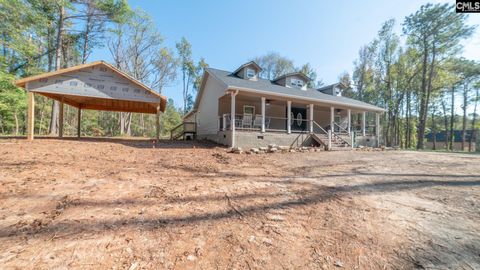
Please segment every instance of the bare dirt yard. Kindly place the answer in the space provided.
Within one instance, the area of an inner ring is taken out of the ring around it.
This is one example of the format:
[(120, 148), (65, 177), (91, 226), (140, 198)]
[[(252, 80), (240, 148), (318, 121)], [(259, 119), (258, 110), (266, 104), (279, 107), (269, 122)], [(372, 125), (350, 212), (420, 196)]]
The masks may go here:
[(0, 139), (0, 269), (7, 269), (335, 269), (480, 269), (480, 155), (399, 151), (283, 153), (255, 155), (227, 154), (225, 148), (202, 142), (161, 142), (154, 148), (150, 140), (70, 140), (38, 139), (33, 142), (11, 139)]

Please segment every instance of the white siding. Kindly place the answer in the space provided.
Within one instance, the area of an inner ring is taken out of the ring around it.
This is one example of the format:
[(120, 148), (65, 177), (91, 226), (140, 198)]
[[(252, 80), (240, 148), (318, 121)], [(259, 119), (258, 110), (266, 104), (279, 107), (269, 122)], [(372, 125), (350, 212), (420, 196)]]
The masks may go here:
[(204, 135), (208, 135), (217, 134), (218, 128), (218, 100), (221, 96), (225, 95), (225, 89), (222, 84), (215, 79), (210, 76), (209, 75), (205, 84), (202, 97), (200, 99), (198, 107), (196, 114), (197, 114), (196, 121), (197, 119), (197, 136), (203, 139)]

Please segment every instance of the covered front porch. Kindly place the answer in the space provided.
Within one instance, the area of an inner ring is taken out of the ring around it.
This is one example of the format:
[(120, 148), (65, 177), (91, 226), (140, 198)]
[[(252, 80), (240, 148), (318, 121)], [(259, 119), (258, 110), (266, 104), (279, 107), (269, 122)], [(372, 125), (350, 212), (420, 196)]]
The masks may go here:
[(319, 141), (324, 142), (326, 148), (332, 149), (337, 141), (344, 146), (354, 147), (362, 145), (375, 147), (379, 145), (379, 113), (357, 108), (343, 104), (330, 104), (326, 102), (310, 101), (294, 98), (282, 98), (275, 96), (244, 92), (233, 90), (218, 99), (218, 131), (221, 143), (231, 146), (239, 146), (243, 147), (251, 145), (257, 146), (272, 143), (282, 145), (298, 143), (301, 134), (314, 134)]

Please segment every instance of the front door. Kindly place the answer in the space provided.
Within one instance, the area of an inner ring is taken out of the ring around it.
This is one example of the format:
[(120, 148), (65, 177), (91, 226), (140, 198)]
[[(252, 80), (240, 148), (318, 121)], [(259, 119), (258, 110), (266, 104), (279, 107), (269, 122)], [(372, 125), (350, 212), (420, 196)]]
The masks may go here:
[(290, 123), (292, 132), (293, 131), (297, 130), (295, 131), (305, 130), (307, 126), (306, 118), (307, 116), (307, 112), (306, 108), (298, 108), (292, 107), (291, 110), (291, 123)]

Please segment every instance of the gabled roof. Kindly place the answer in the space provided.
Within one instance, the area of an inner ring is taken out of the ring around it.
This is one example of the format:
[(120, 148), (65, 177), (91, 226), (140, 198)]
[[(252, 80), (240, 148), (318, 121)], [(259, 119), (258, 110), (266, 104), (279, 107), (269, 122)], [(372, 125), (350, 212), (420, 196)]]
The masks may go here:
[(241, 70), (244, 68), (249, 67), (247, 66), (252, 66), (256, 68), (259, 72), (263, 70), (262, 69), (256, 62), (252, 61), (248, 62), (242, 65), (233, 72), (232, 73), (232, 74), (236, 74)]
[(79, 70), (90, 67), (98, 66), (101, 65), (113, 71), (117, 74), (133, 83), (141, 88), (150, 92), (159, 97), (166, 100), (166, 97), (162, 96), (147, 86), (142, 83), (131, 76), (125, 73), (113, 66), (103, 61), (96, 61), (94, 62), (88, 63), (62, 69), (55, 71), (48, 72), (20, 79), (16, 81), (15, 80), (15, 84), (20, 87), (25, 87), (26, 83), (28, 82), (59, 75)]
[[(316, 102), (335, 105), (346, 106), (362, 110), (381, 112), (385, 111), (384, 109), (367, 103), (349, 98), (339, 96), (335, 96), (323, 93), (315, 89), (309, 89), (305, 90), (294, 88), (290, 88), (276, 84), (269, 80), (261, 78), (255, 81), (238, 78), (228, 71), (220, 70), (211, 68), (207, 68), (205, 71), (214, 78), (221, 82), (225, 86), (225, 90), (232, 89), (237, 89), (241, 91), (277, 96), (300, 99), (307, 101)], [(194, 109), (198, 109), (198, 103), (200, 96), (198, 96)], [(204, 86), (203, 84), (198, 95), (202, 95)]]
[(307, 83), (308, 82), (312, 80), (307, 76), (304, 74), (300, 72), (294, 72), (286, 74), (285, 74), (278, 77), (273, 80), (273, 82), (276, 82), (284, 78), (294, 76), (300, 77), (304, 79)]
[[(167, 99), (131, 76), (123, 72), (111, 65), (103, 61), (97, 61), (91, 63), (83, 64), (50, 72), (45, 73), (20, 79), (15, 82), (17, 86), (25, 88), (30, 81), (31, 83), (27, 90), (35, 92), (45, 96), (65, 103), (78, 108), (86, 109), (120, 111), (146, 113), (157, 113), (157, 104), (160, 104), (160, 110), (165, 111)], [(100, 93), (100, 95), (90, 95), (73, 91), (66, 89), (41, 86), (30, 90), (30, 86), (37, 84), (39, 80), (62, 75), (69, 76), (68, 74), (96, 66), (102, 66), (106, 68), (130, 83), (144, 90), (146, 94), (151, 95), (147, 100), (139, 100), (136, 96), (135, 99), (113, 97), (98, 89), (95, 94)]]
[(339, 82), (337, 83), (336, 83), (318, 88), (316, 90), (324, 92), (322, 91), (329, 89), (330, 89), (334, 87), (338, 87), (342, 89), (343, 90), (350, 88), (344, 84), (345, 83)]

